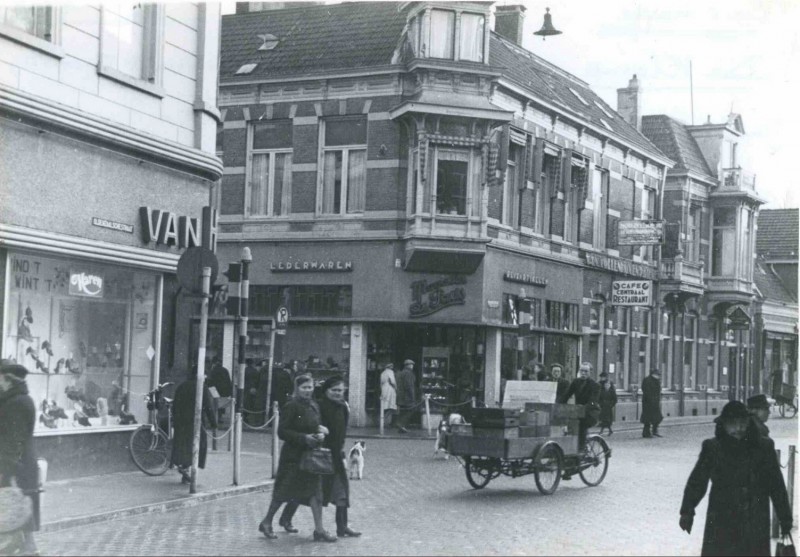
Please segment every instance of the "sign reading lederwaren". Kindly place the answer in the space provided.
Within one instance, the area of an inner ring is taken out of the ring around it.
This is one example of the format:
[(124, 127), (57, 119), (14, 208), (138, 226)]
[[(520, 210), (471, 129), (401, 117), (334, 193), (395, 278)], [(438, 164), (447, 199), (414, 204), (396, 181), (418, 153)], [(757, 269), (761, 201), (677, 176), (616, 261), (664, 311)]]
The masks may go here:
[(652, 306), (652, 281), (646, 280), (631, 280), (629, 281), (614, 281), (612, 284), (612, 294), (611, 301), (612, 305), (627, 306)]

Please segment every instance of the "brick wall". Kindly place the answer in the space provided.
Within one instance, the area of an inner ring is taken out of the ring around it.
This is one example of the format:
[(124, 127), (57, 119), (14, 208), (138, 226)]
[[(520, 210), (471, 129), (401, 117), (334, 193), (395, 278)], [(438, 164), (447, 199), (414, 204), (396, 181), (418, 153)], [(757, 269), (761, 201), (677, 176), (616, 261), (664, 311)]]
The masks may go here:
[(550, 226), (550, 233), (554, 235), (563, 236), (564, 232), (565, 202), (554, 197), (551, 201), (551, 209), (550, 213), (551, 217)]
[(293, 162), (297, 164), (302, 163), (316, 163), (318, 155), (318, 125), (296, 125), (293, 129)]
[(292, 213), (314, 213), (316, 204), (316, 180), (317, 174), (314, 170), (309, 172), (293, 172), (292, 203)]
[(244, 210), (245, 175), (223, 175), (221, 182), (220, 209), (220, 215), (239, 215), (243, 214)]
[(380, 168), (378, 169), (369, 169), (367, 172), (367, 187), (365, 203), (365, 211), (400, 210), (404, 209), (405, 205), (405, 187), (400, 185), (400, 173), (398, 168)]
[(236, 129), (227, 129), (223, 130), (223, 144), (224, 148), (223, 157), (223, 163), (225, 167), (245, 166), (246, 156), (246, 128), (238, 128)]

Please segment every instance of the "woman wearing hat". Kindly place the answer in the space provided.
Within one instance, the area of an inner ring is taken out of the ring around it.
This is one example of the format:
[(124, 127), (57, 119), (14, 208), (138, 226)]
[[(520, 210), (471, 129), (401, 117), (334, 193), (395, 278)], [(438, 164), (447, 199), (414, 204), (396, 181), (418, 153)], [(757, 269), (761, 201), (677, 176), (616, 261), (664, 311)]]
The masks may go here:
[(38, 468), (33, 446), (33, 434), (36, 417), (35, 403), (29, 394), (25, 378), (28, 372), (24, 366), (17, 364), (1, 364), (0, 369), (0, 487), (10, 487), (14, 479), (17, 487), (30, 497), (33, 508), (33, 517), (22, 526), (24, 543), (20, 554), (29, 555), (38, 555), (32, 532), (38, 529)]
[[(277, 538), (272, 526), (274, 516), (283, 503), (307, 505), (311, 507), (315, 528), (313, 536), (315, 541), (336, 542), (337, 538), (324, 530), (322, 519), (322, 493), (320, 476), (301, 470), (299, 464), (304, 451), (309, 448), (317, 448), (322, 444), (328, 431), (320, 422), (320, 408), (313, 398), (314, 382), (310, 375), (302, 374), (294, 379), (294, 397), (282, 408), (278, 436), (284, 442), (280, 455), (279, 465), (274, 485), (272, 499), (266, 516), (259, 525), (258, 529), (269, 539)], [(284, 513), (280, 523), (287, 532), (294, 533), (298, 531), (291, 525), (290, 518)]]
[(750, 416), (744, 404), (738, 401), (732, 401), (726, 404), (716, 422), (715, 436), (703, 442), (700, 456), (687, 482), (680, 511), (679, 527), (690, 534), (696, 508), (711, 483), (702, 550), (702, 555), (770, 555), (770, 499), (780, 522), (783, 537), (787, 536), (792, 528), (792, 515), (786, 488), (775, 453), (774, 443), (770, 439), (762, 438), (750, 424)]

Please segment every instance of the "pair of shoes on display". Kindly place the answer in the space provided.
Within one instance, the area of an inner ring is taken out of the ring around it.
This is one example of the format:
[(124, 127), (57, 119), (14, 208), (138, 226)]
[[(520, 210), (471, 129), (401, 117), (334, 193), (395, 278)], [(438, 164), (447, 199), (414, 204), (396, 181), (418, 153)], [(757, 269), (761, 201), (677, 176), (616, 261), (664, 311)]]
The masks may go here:
[(268, 539), (277, 539), (278, 536), (275, 533), (271, 525), (267, 525), (263, 522), (261, 522), (258, 527), (259, 532), (260, 532)]
[(346, 528), (340, 531), (337, 531), (337, 536), (341, 538), (344, 537), (358, 537), (362, 535), (362, 533), (360, 532), (355, 531), (348, 527), (344, 527)]
[(284, 521), (280, 520), (279, 525), (284, 528), (284, 530), (288, 533), (297, 533), (300, 531), (292, 525), (291, 521)]
[(313, 534), (313, 540), (316, 541), (335, 542), (339, 539), (337, 537), (332, 535), (324, 530), (319, 532), (315, 530)]
[(39, 421), (47, 427), (54, 429), (58, 427), (55, 423), (55, 418), (43, 413), (44, 414), (40, 414)]

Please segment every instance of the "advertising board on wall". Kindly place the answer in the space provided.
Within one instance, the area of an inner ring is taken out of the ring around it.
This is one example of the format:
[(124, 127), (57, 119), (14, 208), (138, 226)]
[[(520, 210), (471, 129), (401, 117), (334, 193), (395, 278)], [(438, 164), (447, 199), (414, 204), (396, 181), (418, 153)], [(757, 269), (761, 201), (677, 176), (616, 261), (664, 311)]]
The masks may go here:
[(664, 233), (664, 225), (663, 221), (657, 220), (631, 220), (627, 221), (619, 221), (618, 226), (618, 245), (657, 245), (663, 243)]
[(613, 281), (612, 287), (611, 301), (612, 305), (625, 306), (652, 306), (652, 281), (646, 280), (627, 280), (625, 281)]

